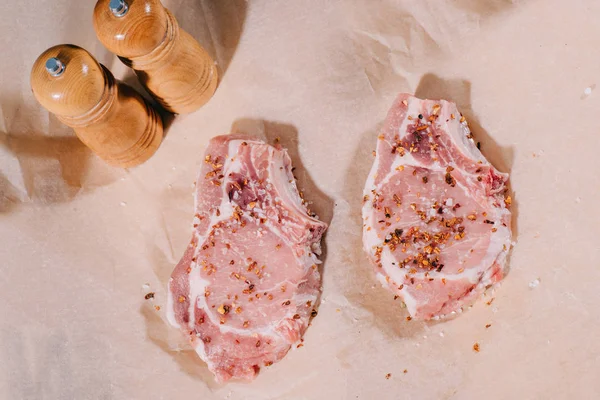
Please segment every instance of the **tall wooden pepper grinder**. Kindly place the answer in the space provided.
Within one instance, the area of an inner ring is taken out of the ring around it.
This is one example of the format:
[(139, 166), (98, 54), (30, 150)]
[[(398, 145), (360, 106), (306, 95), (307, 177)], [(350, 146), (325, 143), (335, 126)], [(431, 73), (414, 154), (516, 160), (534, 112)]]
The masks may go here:
[(73, 128), (80, 139), (95, 153), (111, 165), (123, 167), (132, 167), (146, 161), (157, 149), (162, 141), (163, 133), (162, 121), (154, 109), (132, 88), (115, 80), (110, 71), (100, 64), (84, 49), (71, 45), (60, 45), (48, 49), (38, 57), (33, 66), (30, 79), (33, 92), (37, 100), (48, 110), (56, 115), (60, 121)]
[(111, 51), (117, 54), (123, 63), (134, 69), (141, 82), (147, 89), (166, 110), (179, 114), (192, 112), (204, 105), (212, 96), (217, 86), (218, 74), (213, 60), (191, 35), (181, 29), (172, 14), (157, 0), (99, 0), (96, 4), (94, 12), (94, 26), (99, 40)]

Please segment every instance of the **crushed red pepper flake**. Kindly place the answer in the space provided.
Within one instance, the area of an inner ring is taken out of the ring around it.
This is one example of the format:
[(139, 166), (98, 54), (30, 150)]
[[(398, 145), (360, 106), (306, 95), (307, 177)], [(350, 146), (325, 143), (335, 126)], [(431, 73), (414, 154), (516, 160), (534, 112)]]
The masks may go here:
[[(445, 182), (452, 187), (455, 187), (456, 185), (456, 181), (454, 177), (448, 172), (445, 175)], [(451, 168), (450, 166), (449, 168)]]
[(475, 343), (474, 342), (473, 349), (475, 352), (479, 352), (480, 351), (480, 347), (479, 343)]
[(391, 377), (391, 373), (387, 373), (385, 377), (385, 379), (390, 379)]
[(491, 327), (491, 323), (490, 325), (489, 323), (485, 325), (485, 328), (490, 328)]
[(151, 293), (147, 293), (145, 296), (146, 301), (147, 300), (152, 299), (154, 298), (155, 294), (154, 292), (149, 292)]
[(229, 305), (227, 305), (223, 304), (219, 306), (217, 310), (220, 314), (225, 315), (229, 313), (231, 308)]
[(181, 294), (178, 298), (178, 302), (181, 303), (185, 302), (186, 301), (186, 297), (182, 295)]

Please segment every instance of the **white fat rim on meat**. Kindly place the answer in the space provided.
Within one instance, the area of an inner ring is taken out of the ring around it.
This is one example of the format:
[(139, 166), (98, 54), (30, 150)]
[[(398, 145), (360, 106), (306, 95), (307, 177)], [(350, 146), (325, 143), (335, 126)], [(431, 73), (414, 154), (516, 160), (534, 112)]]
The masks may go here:
[[(174, 308), (173, 295), (169, 284), (168, 286), (167, 295), (167, 307), (166, 316), (169, 323), (173, 326), (179, 329), (181, 328), (175, 317)], [(169, 278), (169, 283), (171, 282), (173, 278)]]
[[(443, 275), (446, 280), (458, 280), (465, 279), (474, 284), (486, 286), (490, 284), (492, 276), (488, 276), (492, 265), (497, 262), (502, 270), (511, 244), (511, 233), (509, 228), (495, 223), (496, 232), (491, 235), (490, 244), (485, 256), (479, 264), (460, 273), (451, 275)], [(444, 125), (445, 132), (460, 132), (458, 139), (455, 135), (449, 135), (456, 147), (467, 157), (481, 162), (481, 165), (491, 166), (476, 146), (474, 140), (466, 137), (470, 134), (466, 121), (461, 123), (458, 118), (451, 119), (448, 110), (452, 108), (458, 113), (454, 104), (442, 100), (440, 103), (446, 103), (442, 110), (446, 111), (439, 118)], [(380, 155), (378, 151), (365, 184), (364, 195), (370, 196), (373, 191), (388, 183), (399, 166), (423, 167), (410, 152), (406, 152), (404, 156), (395, 158), (387, 174), (376, 187), (374, 183), (380, 162)], [(371, 201), (366, 201), (362, 210), (362, 215), (367, 217), (363, 222), (363, 248), (370, 254), (374, 256), (374, 249), (381, 244), (382, 240), (377, 235), (377, 225), (374, 220), (374, 213)], [(381, 254), (381, 262), (384, 274), (378, 271), (376, 276), (383, 286), (388, 286), (386, 275), (395, 283), (399, 285), (405, 282), (406, 271), (393, 264), (397, 261), (387, 247), (383, 247)], [(416, 313), (417, 301), (406, 291), (401, 291), (401, 296), (411, 316)], [(410, 98), (408, 104), (407, 115), (417, 115), (421, 113), (421, 103), (420, 99)], [(494, 215), (490, 218), (501, 222), (509, 212), (503, 208), (494, 208)], [(401, 138), (406, 131), (409, 121), (406, 117), (397, 131)], [(435, 171), (440, 171), (445, 173), (446, 167), (436, 162), (426, 168)], [(424, 272), (411, 275), (420, 278), (424, 277)], [(464, 187), (457, 181), (458, 186), (465, 191)], [(459, 129), (451, 124), (458, 124)], [(428, 275), (434, 276), (435, 272)]]

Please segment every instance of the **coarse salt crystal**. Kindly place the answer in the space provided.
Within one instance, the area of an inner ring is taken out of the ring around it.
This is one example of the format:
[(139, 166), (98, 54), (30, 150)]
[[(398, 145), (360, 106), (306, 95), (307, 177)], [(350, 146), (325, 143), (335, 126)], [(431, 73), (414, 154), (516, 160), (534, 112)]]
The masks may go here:
[(534, 288), (535, 288), (539, 285), (540, 281), (539, 278), (534, 280), (529, 283), (529, 287), (533, 289)]

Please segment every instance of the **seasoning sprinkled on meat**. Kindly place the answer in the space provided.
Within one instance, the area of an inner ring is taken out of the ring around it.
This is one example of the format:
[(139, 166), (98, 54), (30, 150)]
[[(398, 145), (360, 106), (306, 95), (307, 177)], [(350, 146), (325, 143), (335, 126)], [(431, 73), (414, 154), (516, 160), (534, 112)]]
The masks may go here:
[[(379, 132), (375, 159), (363, 193), (373, 200), (363, 202), (363, 246), (374, 266), (380, 282), (405, 302), (411, 318), (426, 319), (437, 318), (461, 311), (463, 307), (471, 305), (484, 291), (486, 287), (503, 279), (506, 257), (511, 246), (510, 209), (512, 199), (506, 195), (507, 174), (500, 173), (481, 154), (466, 121), (454, 104), (443, 100), (435, 101), (423, 100), (402, 93), (390, 109), (383, 130)], [(400, 148), (408, 150), (400, 155), (396, 150)]]
[(315, 316), (321, 277), (318, 269), (321, 237), (328, 225), (315, 218), (296, 186), (290, 159), (286, 151), (245, 135), (232, 135), (213, 138), (208, 146), (197, 182), (195, 198), (194, 232), (190, 244), (172, 274), (168, 289), (168, 316), (170, 323), (188, 335), (191, 344), (220, 383), (232, 379), (251, 381), (260, 370), (260, 365), (269, 366), (283, 358), (288, 351), (300, 341), (309, 324), (309, 320)]

